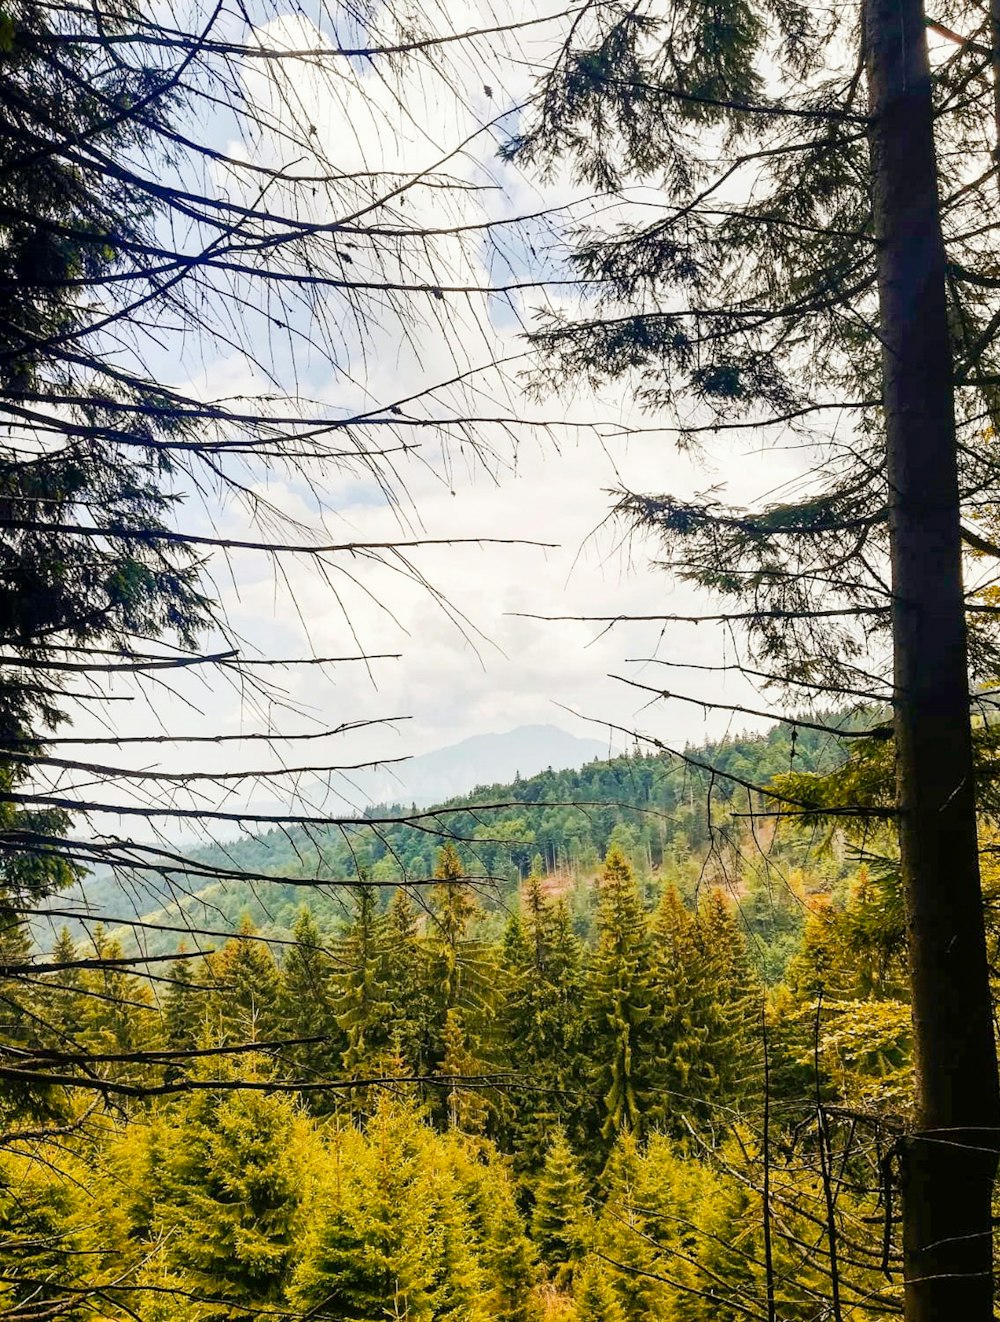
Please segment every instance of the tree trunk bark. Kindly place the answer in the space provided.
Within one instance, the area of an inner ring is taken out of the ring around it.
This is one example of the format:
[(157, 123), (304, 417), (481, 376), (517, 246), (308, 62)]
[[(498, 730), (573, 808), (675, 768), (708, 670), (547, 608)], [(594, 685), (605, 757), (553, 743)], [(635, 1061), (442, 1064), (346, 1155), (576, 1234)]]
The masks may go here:
[(938, 197), (930, 74), (921, 0), (867, 0), (864, 21), (875, 227), (877, 235), (893, 596), (894, 714), (900, 846), (907, 913), (917, 1085), (917, 1124), (902, 1153), (905, 1314), (909, 1322), (984, 1322), (993, 1318), (991, 1194), (997, 1165), (998, 1083), (978, 860), (961, 549), (952, 359), (946, 304), (945, 261)]

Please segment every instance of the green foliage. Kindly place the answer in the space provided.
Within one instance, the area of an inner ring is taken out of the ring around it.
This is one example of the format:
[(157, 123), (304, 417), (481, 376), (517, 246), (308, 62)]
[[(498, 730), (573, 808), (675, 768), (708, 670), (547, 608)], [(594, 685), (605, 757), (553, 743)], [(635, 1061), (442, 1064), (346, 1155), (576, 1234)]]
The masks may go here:
[(500, 1022), (512, 1065), (523, 1082), (508, 1122), (518, 1168), (536, 1171), (543, 1160), (552, 1126), (566, 1122), (578, 1133), (584, 1124), (580, 1096), (586, 1073), (583, 1057), (584, 1020), (581, 1011), (585, 985), (582, 945), (574, 934), (565, 902), (551, 903), (543, 894), (537, 875), (531, 876), (526, 887), (524, 916), (514, 915), (508, 927), (503, 946), (502, 966), (505, 976), (505, 994), (501, 1003)]
[(653, 1015), (652, 950), (648, 921), (640, 901), (632, 872), (622, 853), (614, 848), (608, 853), (600, 885), (597, 946), (589, 989), (588, 1014), (597, 1089), (602, 1100), (603, 1116), (600, 1133), (606, 1141), (625, 1131), (642, 1132), (648, 1111), (650, 1083), (656, 1046)]
[(279, 974), (272, 954), (248, 916), (244, 915), (237, 935), (227, 943), (220, 953), (206, 958), (203, 966), (206, 977), (213, 985), (209, 1014), (209, 1027), (213, 1039), (219, 1042), (266, 1042), (271, 1040), (276, 1026)]
[(259, 1305), (280, 1300), (301, 1226), (300, 1209), (310, 1171), (310, 1129), (291, 1098), (237, 1090), (223, 1092), (199, 1091), (169, 1116), (158, 1150), (157, 1187), (153, 1211), (153, 1229), (166, 1237), (166, 1259), (173, 1269), (212, 1301), (205, 1316), (250, 1321)]
[(564, 1132), (558, 1128), (550, 1140), (543, 1167), (533, 1185), (534, 1199), (531, 1228), (540, 1255), (550, 1270), (557, 1285), (562, 1285), (573, 1278), (573, 1269), (585, 1252), (588, 1234), (585, 1180)]
[(508, 1192), (496, 1207), (497, 1192), (503, 1192), (502, 1177), (488, 1166), (478, 1171), (464, 1150), (435, 1135), (410, 1107), (382, 1099), (363, 1134), (352, 1126), (335, 1131), (329, 1138), (330, 1157), (316, 1191), (300, 1261), (289, 1293), (294, 1307), (334, 1322), (377, 1322), (396, 1316), (435, 1322), (487, 1322), (492, 1317), (521, 1322), (527, 1283), (525, 1269), (514, 1266), (510, 1255), (520, 1252), (518, 1217)]
[(625, 1315), (616, 1295), (609, 1271), (602, 1261), (594, 1257), (588, 1257), (577, 1274), (574, 1295), (576, 1305), (575, 1316), (576, 1322), (625, 1322)]
[(309, 908), (303, 907), (292, 930), (291, 938), (294, 943), (283, 953), (275, 1011), (275, 1028), (279, 1040), (292, 1043), (284, 1053), (295, 1071), (315, 1081), (339, 1078), (343, 1052), (348, 1048), (343, 1029), (336, 1017), (338, 988), (334, 978), (334, 961)]
[(61, 1286), (73, 1278), (73, 1258), (76, 1242), (72, 1232), (73, 1183), (64, 1167), (35, 1159), (30, 1153), (0, 1153), (0, 1240), (3, 1244), (4, 1268), (0, 1277), (0, 1309), (6, 1314), (56, 1312), (75, 1321), (81, 1314), (73, 1307), (75, 1300)]
[(344, 1070), (350, 1075), (379, 1074), (384, 1067), (390, 1036), (390, 1005), (387, 997), (385, 927), (385, 917), (378, 912), (376, 890), (364, 882), (354, 889), (354, 921), (347, 936), (338, 946), (338, 961), (342, 970), (339, 982), (336, 1023), (347, 1039), (342, 1061)]

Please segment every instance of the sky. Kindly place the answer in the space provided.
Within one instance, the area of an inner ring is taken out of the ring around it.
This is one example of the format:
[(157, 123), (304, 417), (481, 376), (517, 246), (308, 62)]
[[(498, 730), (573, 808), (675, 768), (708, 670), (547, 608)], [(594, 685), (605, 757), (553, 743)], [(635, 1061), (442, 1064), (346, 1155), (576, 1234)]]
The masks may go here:
[[(500, 298), (482, 294), (415, 295), (372, 311), (362, 327), (333, 299), (322, 309), (339, 334), (331, 357), (302, 351), (294, 361), (274, 336), (273, 368), (338, 415), (432, 393), (406, 409), (412, 416), (476, 410), (521, 419), (513, 429), (480, 423), (461, 444), (418, 433), (423, 445), (398, 466), (395, 505), (374, 481), (320, 465), (304, 476), (258, 470), (248, 476), (255, 491), (324, 540), (486, 539), (482, 545), (422, 546), (381, 564), (342, 555), (326, 579), (299, 557), (239, 551), (208, 566), (220, 604), (250, 656), (295, 658), (399, 653), (373, 662), (255, 672), (273, 691), (269, 700), (204, 672), (190, 672), (171, 685), (121, 690), (111, 718), (120, 729), (234, 733), (278, 727), (298, 731), (391, 717), (401, 721), (340, 737), (322, 753), (343, 763), (421, 753), (481, 733), (546, 722), (627, 747), (631, 730), (677, 746), (764, 723), (682, 701), (654, 702), (619, 676), (714, 702), (766, 705), (740, 677), (664, 668), (647, 658), (705, 666), (731, 658), (714, 626), (556, 622), (528, 616), (695, 614), (713, 604), (655, 567), (656, 545), (636, 539), (609, 517), (616, 489), (692, 495), (703, 490), (740, 505), (777, 490), (803, 469), (802, 453), (751, 440), (695, 458), (681, 452), (659, 419), (640, 413), (628, 385), (606, 389), (600, 397), (578, 382), (563, 396), (534, 399), (527, 390), (523, 333), (540, 307), (577, 310), (576, 294), (559, 285)], [(416, 226), (445, 227), (520, 216), (561, 205), (575, 218), (588, 215), (586, 194), (564, 177), (542, 183), (497, 160), (503, 128), (482, 128), (529, 96), (534, 72), (561, 29), (557, 24), (505, 39), (460, 43), (439, 60), (444, 76), (417, 60), (390, 78), (378, 62), (346, 64), (332, 80), (294, 68), (294, 103), (337, 168), (418, 172), (451, 154), (446, 170), (476, 191), (408, 190), (404, 209)], [(411, 251), (405, 265), (382, 253), (377, 264), (360, 242), (351, 269), (482, 288), (535, 273), (565, 275), (560, 221), (502, 229), (495, 241), (442, 239)], [(242, 355), (190, 344), (171, 364), (175, 385), (213, 399), (271, 389)], [(255, 535), (240, 503), (191, 493), (178, 526), (240, 538)], [(456, 32), (539, 9), (524, 0), (505, 0), (501, 13), (471, 0), (438, 16)], [(263, 40), (313, 44), (323, 39), (302, 19), (276, 19), (260, 32)], [(280, 117), (287, 105), (258, 66), (246, 69), (248, 92)], [(230, 139), (230, 152), (282, 161), (281, 143)], [(233, 753), (208, 751), (199, 767), (230, 765)], [(163, 766), (190, 765), (190, 753), (163, 749)], [(432, 388), (471, 368), (480, 369), (461, 387)]]

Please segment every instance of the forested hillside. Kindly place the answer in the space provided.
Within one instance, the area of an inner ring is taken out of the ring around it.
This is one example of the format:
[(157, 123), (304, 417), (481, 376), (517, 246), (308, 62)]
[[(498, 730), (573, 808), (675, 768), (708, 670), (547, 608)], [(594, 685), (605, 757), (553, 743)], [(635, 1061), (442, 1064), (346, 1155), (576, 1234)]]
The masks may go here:
[[(0, 1216), (12, 1257), (2, 1277), (6, 1315), (67, 1317), (413, 1319), (616, 1322), (756, 1316), (772, 1287), (786, 1317), (810, 1318), (829, 1291), (829, 1254), (816, 1228), (846, 1233), (858, 1218), (876, 1217), (880, 1176), (871, 1144), (906, 1106), (910, 1036), (893, 881), (851, 861), (841, 839), (819, 839), (737, 816), (756, 793), (739, 784), (713, 790), (712, 831), (705, 816), (709, 757), (748, 784), (829, 760), (823, 736), (775, 731), (673, 758), (639, 755), (475, 792), (447, 822), (451, 843), (419, 830), (360, 828), (351, 843), (322, 840), (294, 872), (358, 868), (333, 894), (290, 887), (299, 909), (262, 930), (245, 914), (239, 934), (208, 953), (195, 924), (172, 958), (122, 965), (120, 940), (100, 927), (82, 940), (63, 932), (4, 1035), (21, 1066), (17, 1112), (46, 1118), (48, 1136), (1, 1158)], [(882, 1252), (859, 1246), (843, 1277), (844, 1317), (874, 1319), (897, 1297), (880, 1272)], [(242, 867), (281, 866), (275, 837), (237, 846)], [(824, 1204), (825, 1161), (841, 1162), (833, 1205)], [(767, 1115), (778, 1112), (784, 1138), (771, 1150)], [(20, 936), (6, 961), (25, 956)]]
[[(598, 0), (258, 0), (236, 3), (8, 0), (0, 25), (0, 1322), (882, 1322), (996, 1322), (1000, 1185), (1000, 721), (1000, 0)], [(509, 739), (475, 732), (545, 719), (555, 703), (608, 731), (607, 756), (563, 772)], [(405, 720), (424, 754), (425, 782), (395, 780)], [(774, 722), (767, 735), (733, 737), (741, 722)]]
[[(813, 772), (838, 763), (844, 754), (836, 741), (820, 731), (776, 725), (766, 735), (741, 737), (673, 753), (659, 751), (595, 760), (578, 769), (546, 772), (508, 784), (490, 784), (421, 813), (416, 822), (398, 821), (410, 806), (380, 803), (354, 825), (341, 823), (334, 829), (281, 828), (188, 855), (205, 866), (207, 877), (179, 869), (152, 878), (142, 873), (100, 873), (51, 904), (56, 916), (35, 921), (38, 943), (50, 945), (69, 911), (91, 916), (91, 923), (69, 920), (72, 933), (79, 938), (101, 921), (133, 950), (131, 930), (115, 921), (132, 915), (162, 924), (165, 930), (142, 927), (143, 950), (157, 955), (176, 948), (179, 927), (218, 929), (248, 916), (265, 934), (288, 938), (304, 899), (322, 926), (336, 932), (349, 917), (350, 897), (338, 883), (364, 877), (383, 888), (401, 881), (416, 885), (431, 878), (441, 839), (453, 839), (460, 848), (465, 875), (475, 880), (482, 923), (495, 937), (536, 854), (545, 875), (567, 897), (579, 935), (588, 935), (593, 909), (593, 880), (611, 843), (621, 847), (652, 897), (658, 877), (669, 874), (690, 900), (706, 882), (743, 897), (747, 919), (766, 941), (779, 938), (789, 922), (801, 923), (801, 911), (772, 887), (771, 871), (804, 867), (817, 878), (811, 887), (827, 888), (845, 870), (842, 849), (816, 856), (814, 831), (797, 832), (787, 823), (776, 836), (767, 815), (754, 819), (746, 814), (766, 809), (759, 789), (789, 771)], [(829, 715), (834, 724), (851, 725), (850, 716)]]

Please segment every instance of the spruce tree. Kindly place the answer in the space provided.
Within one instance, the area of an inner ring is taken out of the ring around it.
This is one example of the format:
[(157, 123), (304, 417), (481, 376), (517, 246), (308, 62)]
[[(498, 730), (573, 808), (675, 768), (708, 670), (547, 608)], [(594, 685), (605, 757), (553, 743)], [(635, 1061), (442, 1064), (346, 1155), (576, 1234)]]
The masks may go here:
[(469, 1223), (477, 1242), (486, 1293), (484, 1304), (488, 1316), (500, 1322), (534, 1322), (532, 1291), (538, 1276), (537, 1252), (526, 1232), (516, 1197), (516, 1188), (507, 1162), (488, 1145), (460, 1140), (450, 1144), (451, 1162), (469, 1212)]
[(471, 924), (477, 912), (477, 907), (471, 894), (464, 867), (455, 847), (448, 842), (438, 853), (434, 873), (437, 882), (430, 894), (433, 940), (437, 952), (440, 995), (443, 1006), (446, 1011), (458, 1005), (462, 996), (464, 967), (463, 954)]
[(667, 1311), (669, 1295), (663, 1272), (657, 1271), (661, 1228), (655, 1224), (655, 1209), (647, 1199), (643, 1153), (634, 1134), (626, 1131), (620, 1135), (610, 1154), (601, 1178), (604, 1200), (594, 1231), (593, 1249), (596, 1257), (614, 1267), (613, 1278), (614, 1291), (627, 1322), (657, 1322)]
[[(332, 958), (326, 949), (326, 944), (310, 910), (304, 905), (298, 915), (291, 934), (294, 944), (286, 947), (280, 966), (275, 1012), (275, 1028), (279, 1040), (295, 1044), (282, 1048), (282, 1056), (296, 1073), (311, 1082), (339, 1077), (346, 1043), (343, 1030), (335, 1017), (336, 993)], [(317, 1093), (311, 1093), (309, 1102), (315, 1110), (329, 1104)]]
[[(234, 1088), (197, 1090), (171, 1113), (153, 1174), (154, 1193), (153, 1234), (163, 1238), (169, 1263), (187, 1278), (204, 1302), (203, 1317), (248, 1322), (263, 1308), (275, 1306), (281, 1300), (299, 1241), (300, 1211), (310, 1167), (311, 1130), (293, 1098)], [(240, 1066), (242, 1077), (262, 1078), (244, 1058)], [(213, 1075), (221, 1068), (213, 1061)]]
[[(204, 988), (205, 972), (193, 967), (192, 959), (180, 958), (170, 965), (168, 973), (169, 982), (161, 1001), (163, 1028), (166, 1045), (169, 1050), (181, 1054), (197, 1047), (205, 1036), (207, 1005)], [(185, 952), (182, 944), (180, 953)]]
[(556, 1284), (561, 1286), (572, 1280), (575, 1268), (585, 1251), (587, 1243), (586, 1185), (578, 1164), (563, 1130), (557, 1128), (551, 1137), (542, 1169), (532, 1186), (534, 1201), (531, 1225), (532, 1237)]
[(131, 1054), (160, 1048), (162, 1024), (148, 984), (121, 964), (124, 956), (120, 941), (110, 938), (99, 924), (92, 934), (92, 958), (100, 962), (98, 967), (84, 969), (80, 981), (78, 1042), (91, 1053), (117, 1058), (101, 1065), (101, 1073), (128, 1084), (137, 1085), (156, 1083), (155, 1073), (149, 1064), (128, 1062)]
[(212, 989), (209, 998), (209, 1024), (212, 1037), (221, 1042), (268, 1042), (274, 1039), (279, 979), (277, 967), (267, 943), (261, 938), (248, 915), (244, 915), (234, 938), (228, 941), (219, 954), (206, 957), (205, 966)]
[(377, 889), (363, 881), (353, 888), (354, 918), (347, 936), (338, 946), (338, 991), (336, 1023), (347, 1040), (341, 1060), (348, 1075), (378, 1074), (384, 1069), (390, 1041), (391, 1006), (388, 997), (388, 984), (386, 976), (386, 918), (379, 912)]
[(445, 1109), (449, 1128), (469, 1134), (478, 1134), (485, 1131), (490, 1110), (490, 1103), (481, 1086), (474, 1083), (475, 1078), (486, 1073), (482, 1062), (471, 1044), (461, 1010), (452, 1007), (446, 1014), (442, 1038), (443, 1054), (440, 1071), (446, 1082)]
[(763, 990), (751, 966), (746, 941), (731, 906), (717, 889), (711, 889), (699, 907), (694, 928), (697, 955), (702, 972), (701, 997), (704, 1018), (708, 1026), (708, 1043), (720, 1099), (734, 1105), (758, 1095), (762, 1081), (762, 1052), (761, 1019), (763, 1008)]
[(657, 1091), (652, 1107), (652, 1115), (660, 1125), (682, 1131), (690, 1116), (699, 1114), (708, 1099), (717, 1100), (718, 1081), (712, 1058), (714, 1045), (710, 1037), (716, 1026), (709, 997), (722, 991), (710, 984), (705, 995), (705, 979), (694, 934), (694, 921), (673, 885), (664, 890), (653, 923), (654, 965), (654, 1014), (656, 1045), (656, 1063), (654, 1069)]
[(0, 1309), (9, 1316), (33, 1318), (62, 1315), (75, 1322), (81, 1315), (78, 1292), (80, 1246), (74, 1227), (74, 1184), (52, 1160), (56, 1153), (34, 1154), (17, 1151), (0, 1153), (0, 1241), (3, 1245), (3, 1275), (0, 1281)]
[[(32, 943), (26, 926), (20, 917), (7, 912), (0, 904), (0, 1036), (0, 1046), (14, 1053), (26, 1052), (34, 1045), (42, 1044), (65, 1048), (68, 1042), (55, 1040), (49, 1023), (50, 999), (44, 992), (25, 986), (18, 974), (27, 967), (32, 951)], [(25, 1113), (48, 1109), (55, 1104), (55, 1096), (49, 1088), (30, 1086), (0, 1087), (0, 1125), (4, 1125), (7, 1117), (23, 1109)], [(60, 955), (54, 955), (53, 963), (62, 962)]]
[(405, 887), (397, 887), (388, 909), (385, 931), (386, 951), (386, 994), (392, 1008), (391, 1025), (391, 1047), (402, 1063), (404, 1071), (416, 1075), (426, 1074), (434, 1051), (436, 1012), (434, 989), (432, 985), (432, 961), (419, 935), (417, 911)]
[(611, 1282), (607, 1267), (596, 1256), (585, 1259), (575, 1278), (574, 1298), (576, 1310), (575, 1315), (576, 1322), (629, 1322), (619, 1302)]
[(524, 915), (515, 914), (506, 928), (502, 956), (505, 992), (501, 1003), (499, 1020), (511, 1065), (522, 1080), (510, 1118), (517, 1169), (533, 1173), (541, 1166), (552, 1127), (566, 1122), (577, 1130), (585, 1075), (582, 1059), (584, 1017), (581, 946), (572, 929), (564, 901), (553, 907), (528, 877)]
[(588, 1024), (595, 1085), (602, 1102), (601, 1137), (607, 1142), (626, 1130), (641, 1134), (650, 1101), (649, 1089), (654, 1052), (652, 948), (646, 913), (642, 907), (631, 868), (619, 850), (613, 848), (608, 852), (600, 882), (597, 921), (597, 948), (593, 958), (588, 987)]
[(484, 1283), (468, 1210), (444, 1140), (427, 1127), (410, 1105), (382, 1097), (363, 1133), (352, 1126), (331, 1132), (315, 1198), (310, 1203), (301, 1256), (288, 1294), (293, 1307), (312, 1317), (337, 1322), (379, 1322), (388, 1317), (412, 1318), (416, 1322), (489, 1322), (481, 1301)]
[[(996, 64), (997, 6), (977, 2), (929, 13), (921, 0), (876, 0), (819, 10), (797, 0), (729, 0), (717, 5), (613, 1), (576, 22), (507, 155), (567, 169), (612, 199), (574, 235), (574, 262), (593, 300), (576, 320), (557, 310), (534, 333), (543, 383), (559, 386), (576, 377), (628, 387), (685, 445), (725, 431), (745, 443), (792, 427), (814, 455), (794, 490), (749, 509), (711, 496), (621, 492), (618, 511), (629, 525), (662, 539), (667, 564), (713, 597), (709, 620), (741, 635), (740, 664), (792, 704), (833, 694), (877, 703), (892, 691), (892, 729), (873, 727), (857, 758), (876, 757), (887, 736), (893, 740), (889, 784), (871, 798), (855, 789), (833, 806), (838, 817), (890, 820), (899, 829), (916, 1055), (916, 1130), (902, 1157), (907, 1316), (913, 1322), (992, 1317), (992, 1188), (996, 1176), (1000, 1102), (977, 847), (977, 799), (992, 799), (993, 768), (978, 778), (970, 711), (971, 690), (997, 672), (996, 609), (963, 585), (963, 547), (996, 560), (1000, 548), (975, 525), (1000, 485), (995, 449), (983, 444), (983, 428), (995, 429), (1000, 337), (995, 271), (997, 114), (983, 74)], [(633, 206), (632, 184), (660, 188), (657, 213), (649, 220)], [(940, 1133), (969, 1135), (966, 1148), (942, 1146)], [(929, 34), (948, 51), (930, 61)], [(799, 813), (810, 802), (792, 798), (787, 811)]]

